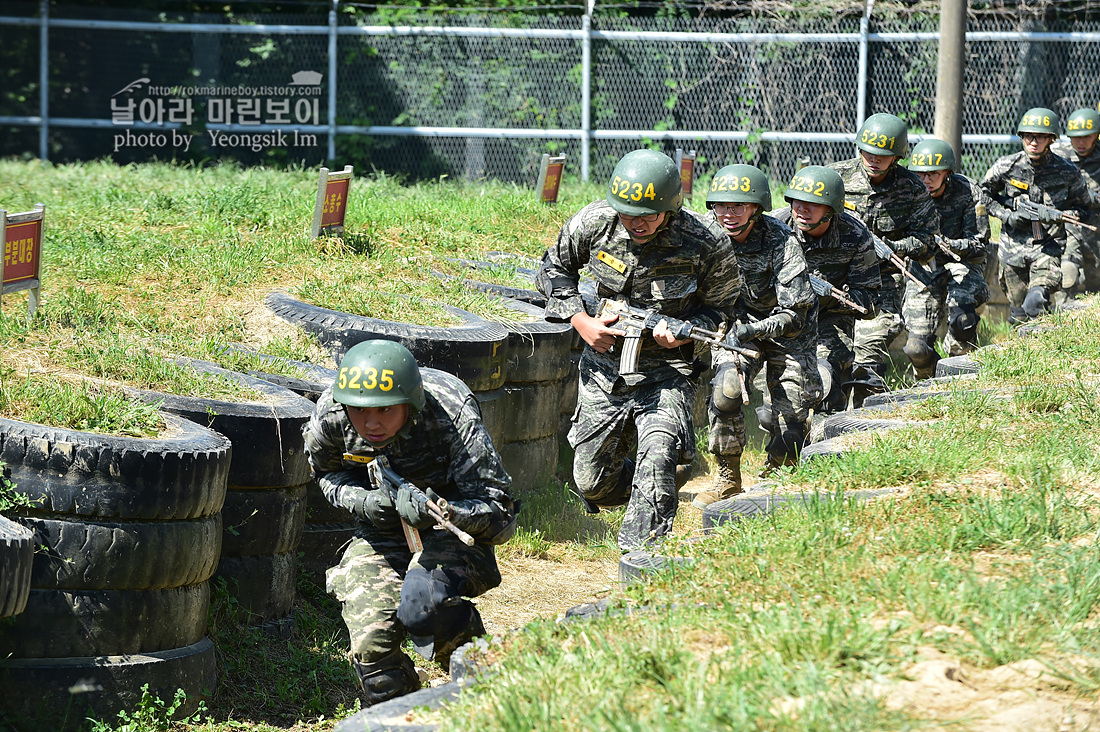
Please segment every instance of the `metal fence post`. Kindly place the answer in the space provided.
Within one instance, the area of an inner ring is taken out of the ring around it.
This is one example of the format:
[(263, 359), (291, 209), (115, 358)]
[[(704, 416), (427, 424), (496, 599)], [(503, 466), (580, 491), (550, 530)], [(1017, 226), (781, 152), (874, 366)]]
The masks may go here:
[(581, 180), (586, 183), (589, 179), (591, 144), (591, 21), (594, 0), (589, 0), (588, 11), (582, 18), (582, 30), (584, 34), (582, 42), (582, 93), (581, 126), (582, 130), (581, 145)]
[(338, 10), (339, 0), (333, 0), (329, 15), (328, 62), (329, 91), (328, 98), (329, 103), (328, 116), (328, 139), (327, 158), (330, 163), (335, 163), (336, 110), (337, 98), (337, 48)]
[(857, 130), (862, 125), (866, 115), (867, 77), (868, 73), (869, 21), (874, 0), (867, 0), (864, 13), (860, 21), (858, 71), (857, 87), (856, 126)]
[(49, 0), (41, 0), (40, 5), (40, 115), (41, 119), (39, 139), (40, 159), (43, 163), (48, 161), (48, 142), (49, 86), (48, 28), (49, 10)]

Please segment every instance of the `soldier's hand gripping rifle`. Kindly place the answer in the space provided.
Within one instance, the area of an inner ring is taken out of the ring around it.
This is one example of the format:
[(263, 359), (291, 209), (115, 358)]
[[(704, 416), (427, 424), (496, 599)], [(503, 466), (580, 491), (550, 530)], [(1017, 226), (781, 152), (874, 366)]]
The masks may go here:
[(1040, 222), (1045, 223), (1051, 223), (1059, 221), (1084, 228), (1094, 232), (1098, 231), (1097, 227), (1085, 223), (1068, 213), (1047, 205), (1034, 202), (1026, 198), (1016, 198), (1016, 210), (1033, 222), (1033, 236), (1038, 239), (1043, 235), (1039, 226)]
[[(403, 488), (418, 496), (423, 496), (429, 513), (436, 522), (438, 527), (448, 530), (467, 546), (472, 546), (476, 541), (471, 535), (454, 525), (450, 520), (451, 511), (450, 504), (444, 499), (440, 498), (433, 500), (414, 484), (406, 480), (393, 471), (385, 456), (376, 456), (367, 465), (367, 469), (373, 483), (377, 488), (388, 490), (396, 503), (396, 495)], [(401, 523), (409, 549), (415, 553), (423, 549), (418, 530), (410, 526), (402, 518)]]
[(903, 275), (907, 277), (916, 284), (919, 290), (923, 291), (927, 290), (927, 286), (920, 280), (913, 275), (908, 269), (906, 261), (899, 257), (893, 249), (883, 240), (872, 233), (871, 236), (873, 241), (876, 254), (881, 261), (889, 261), (895, 265)]
[(753, 349), (743, 348), (733, 339), (726, 337), (725, 333), (706, 330), (698, 327), (687, 321), (675, 319), (658, 313), (631, 306), (625, 298), (602, 298), (598, 305), (596, 318), (613, 313), (618, 319), (614, 326), (626, 332), (620, 352), (619, 374), (636, 374), (642, 332), (655, 328), (661, 320), (665, 321), (674, 338), (678, 340), (690, 339), (718, 347), (752, 358), (757, 358), (761, 355)]
[(844, 293), (833, 286), (826, 280), (809, 273), (810, 286), (819, 297), (829, 296), (864, 315), (867, 315), (867, 310), (846, 296)]
[(936, 234), (934, 237), (934, 241), (940, 250), (951, 258), (954, 262), (962, 262), (962, 257), (947, 245), (947, 241), (941, 234)]

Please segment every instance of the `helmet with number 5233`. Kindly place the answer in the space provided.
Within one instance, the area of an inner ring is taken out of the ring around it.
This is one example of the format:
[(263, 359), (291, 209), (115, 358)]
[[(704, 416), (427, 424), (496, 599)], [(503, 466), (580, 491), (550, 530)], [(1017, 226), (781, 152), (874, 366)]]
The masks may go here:
[(409, 350), (398, 342), (378, 339), (360, 342), (348, 350), (340, 363), (333, 388), (333, 401), (349, 406), (365, 408), (393, 406), (408, 403), (414, 412), (420, 411), (425, 406), (425, 395), (419, 366)]
[(715, 203), (754, 203), (759, 205), (764, 212), (771, 209), (771, 194), (769, 182), (765, 174), (755, 166), (743, 164), (734, 164), (722, 168), (715, 174), (706, 198), (707, 208), (712, 208)]
[(673, 160), (661, 152), (644, 149), (630, 152), (623, 156), (617, 164), (609, 181), (606, 199), (611, 207), (621, 214), (627, 216), (644, 216), (667, 212), (676, 212), (682, 208), (683, 194), (680, 172)]

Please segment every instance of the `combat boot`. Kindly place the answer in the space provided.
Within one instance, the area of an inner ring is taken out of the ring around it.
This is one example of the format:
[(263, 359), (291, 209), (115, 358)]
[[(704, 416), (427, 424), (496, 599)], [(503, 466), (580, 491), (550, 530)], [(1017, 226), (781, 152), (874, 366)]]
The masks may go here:
[(356, 673), (367, 705), (371, 706), (412, 692), (421, 688), (421, 680), (411, 659), (398, 649), (373, 663), (362, 663), (352, 658), (351, 662)]
[(741, 455), (716, 455), (717, 467), (715, 483), (713, 487), (696, 495), (692, 503), (695, 508), (704, 509), (712, 503), (734, 497), (743, 492), (740, 465)]

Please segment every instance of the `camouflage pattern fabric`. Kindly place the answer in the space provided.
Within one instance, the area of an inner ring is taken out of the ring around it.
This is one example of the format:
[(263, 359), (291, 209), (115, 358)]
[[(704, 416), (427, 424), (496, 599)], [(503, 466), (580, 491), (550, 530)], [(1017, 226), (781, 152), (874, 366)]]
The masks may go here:
[[(981, 187), (988, 200), (989, 212), (1004, 222), (1012, 218), (1016, 208), (1015, 199), (1025, 197), (1033, 202), (1051, 206), (1083, 220), (1088, 220), (1093, 204), (1086, 175), (1072, 163), (1048, 151), (1037, 161), (1031, 161), (1023, 150), (996, 160), (982, 179)], [(1066, 245), (1066, 228), (1064, 223), (1039, 224), (1037, 239), (1030, 221), (1022, 220), (1016, 228), (1007, 223), (1002, 227), (998, 255), (1002, 268), (1001, 282), (1012, 308), (1020, 308), (1030, 288), (1041, 287), (1048, 296), (1061, 287), (1060, 260)]]
[[(735, 317), (742, 324), (755, 324), (760, 334), (745, 345), (760, 351), (761, 358), (750, 359), (719, 348), (711, 349), (712, 363), (716, 369), (739, 358), (748, 385), (765, 364), (768, 391), (779, 428), (805, 423), (820, 399), (821, 385), (816, 366), (817, 297), (810, 286), (806, 261), (799, 241), (787, 225), (772, 217), (763, 214), (743, 243), (733, 242), (744, 284), (741, 297), (735, 307)], [(744, 413), (739, 408), (734, 415), (721, 414), (711, 398), (709, 411), (709, 450), (716, 455), (741, 455), (746, 442)]]
[[(873, 184), (858, 157), (829, 165), (843, 178), (845, 189), (845, 208), (862, 221), (874, 234), (882, 239), (903, 259), (908, 259), (910, 271), (923, 279), (934, 280), (939, 274), (936, 270), (933, 238), (939, 228), (938, 215), (930, 197), (919, 176), (895, 163), (881, 183)], [(856, 364), (885, 364), (889, 362), (889, 345), (904, 328), (902, 316), (903, 274), (891, 263), (885, 260), (881, 265), (881, 287), (878, 292), (878, 311), (875, 317), (856, 324)]]
[[(386, 455), (395, 472), (424, 490), (430, 487), (440, 496), (470, 512), (470, 521), (461, 527), (477, 538), (494, 535), (514, 518), (515, 505), (510, 494), (510, 480), (483, 425), (480, 408), (473, 394), (456, 376), (428, 368), (421, 368), (426, 400), (424, 408), (411, 416), (395, 441), (377, 450), (355, 432), (342, 405), (333, 401), (331, 386), (320, 397), (314, 414), (305, 429), (305, 448), (318, 483), (330, 503), (354, 512), (367, 492), (381, 490), (372, 485), (363, 463), (345, 459), (345, 454), (360, 456)], [(356, 536), (339, 565), (328, 572), (328, 590), (344, 603), (343, 614), (353, 641), (353, 652), (361, 662), (371, 663), (399, 647), (405, 631), (395, 622), (402, 578), (414, 564), (394, 509), (394, 528), (383, 531), (361, 517)], [(440, 566), (469, 578), (462, 591), (471, 597), (481, 594), (501, 582), (492, 546), (480, 543), (468, 548), (449, 532), (429, 530), (420, 533), (426, 550), (416, 561), (428, 568)]]
[[(1081, 272), (1081, 281), (1074, 291), (1093, 290), (1100, 286), (1100, 234), (1084, 228), (1070, 225), (1067, 228), (1067, 239), (1063, 257), (1078, 267)], [(1100, 143), (1094, 146), (1093, 151), (1085, 156), (1079, 155), (1067, 139), (1059, 139), (1050, 147), (1053, 153), (1077, 165), (1087, 175), (1090, 192), (1094, 198), (1100, 199)], [(1095, 226), (1100, 226), (1100, 210), (1093, 209), (1091, 217), (1085, 222)]]
[[(569, 441), (575, 447), (574, 478), (581, 495), (598, 497), (617, 480), (636, 433), (638, 448), (626, 517), (618, 544), (627, 551), (669, 533), (676, 510), (675, 467), (680, 458), (695, 452), (691, 415), (696, 378), (701, 367), (694, 359), (694, 343), (666, 350), (648, 334), (643, 337), (638, 360), (639, 374), (620, 376), (618, 348), (602, 354), (586, 345), (580, 362), (581, 388)], [(632, 305), (681, 319), (710, 331), (728, 323), (742, 285), (738, 265), (725, 230), (700, 214), (685, 209), (669, 215), (654, 239), (643, 244), (633, 243), (615, 211), (602, 199), (585, 207), (565, 223), (556, 242), (544, 255), (535, 283), (547, 299), (546, 320), (565, 322), (586, 309), (579, 290), (579, 273), (584, 268), (596, 282), (596, 295), (601, 298), (625, 294)]]

